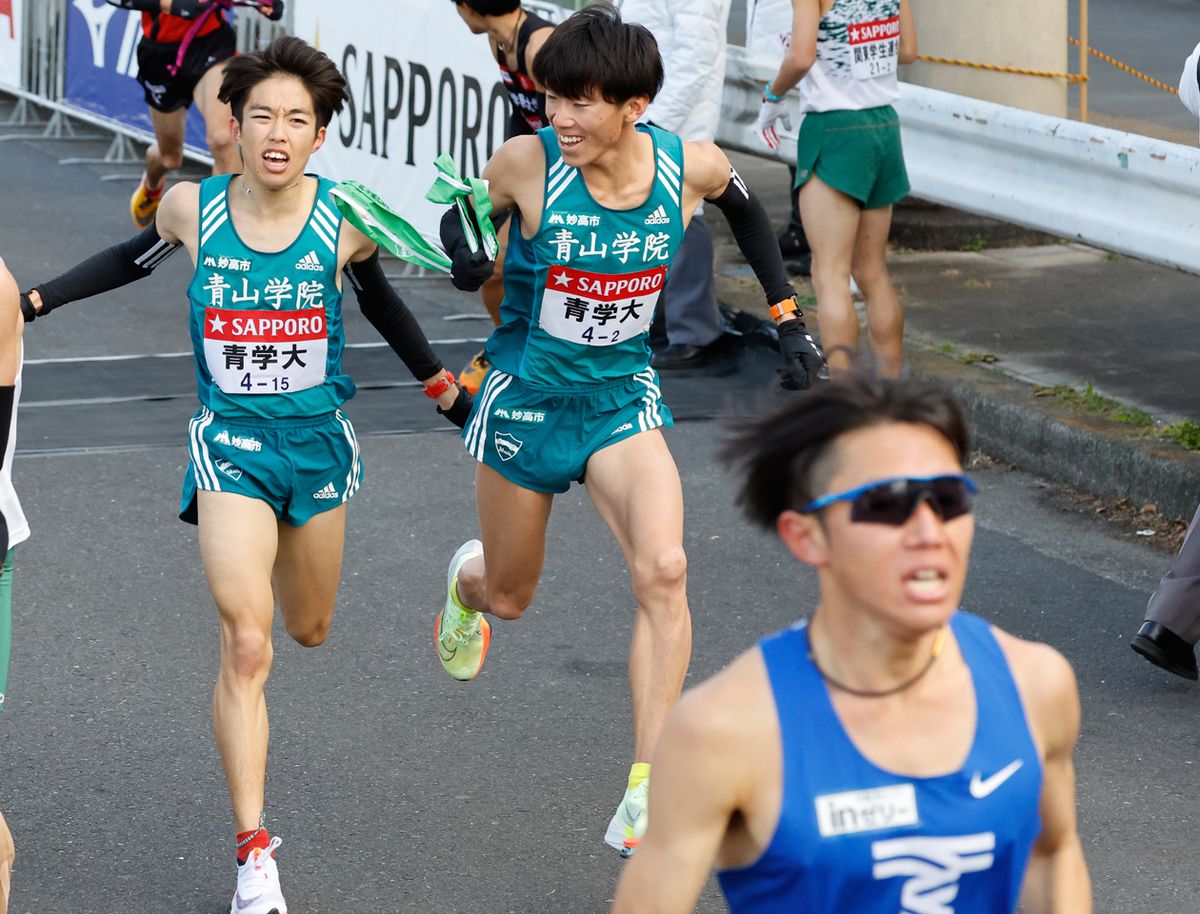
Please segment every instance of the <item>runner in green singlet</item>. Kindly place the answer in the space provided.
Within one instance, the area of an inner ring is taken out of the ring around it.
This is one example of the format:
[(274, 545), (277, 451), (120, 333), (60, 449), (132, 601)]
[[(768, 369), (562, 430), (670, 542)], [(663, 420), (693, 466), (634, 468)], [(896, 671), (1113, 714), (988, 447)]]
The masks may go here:
[(434, 355), (417, 323), (383, 277), (374, 243), (341, 219), (330, 195), (333, 183), (304, 171), (311, 155), (325, 142), (327, 126), (348, 95), (345, 80), (328, 57), (296, 38), (280, 38), (265, 49), (234, 58), (225, 68), (220, 97), (231, 105), (245, 173), (174, 185), (164, 196), (156, 220), (141, 236), (99, 254), (61, 276), (34, 289), (23, 303), (27, 318), (148, 275), (175, 250), (184, 246), (196, 267), (187, 296), (201, 408), (191, 420), (180, 516), (198, 525), (201, 556), (220, 620), (220, 665), (213, 701), (213, 728), (224, 765), (235, 821), (238, 876), (230, 914), (287, 914), (273, 856), (279, 841), (263, 825), (268, 727), (264, 687), (272, 663), (271, 629), (276, 602), (289, 635), (302, 646), (317, 647), (328, 638), (343, 555), (346, 503), (362, 482), (358, 440), (341, 406), (356, 390), (341, 366), (343, 269), (367, 315), (450, 418), (461, 426), (470, 403)]
[[(534, 76), (546, 89), (550, 127), (504, 143), (484, 170), (494, 211), (513, 213), (500, 324), (485, 348), (491, 365), (463, 437), (478, 462), (476, 484), (482, 540), (468, 540), (450, 562), (446, 602), (436, 621), (437, 652), (450, 676), (471, 680), (481, 668), (491, 637), (485, 615), (515, 621), (532, 601), (544, 561), (546, 528), (553, 497), (580, 480), (626, 555), (637, 605), (629, 667), (633, 707), (634, 759), (623, 800), (609, 824), (605, 841), (625, 855), (632, 853), (645, 829), (650, 757), (666, 714), (678, 699), (690, 656), (691, 626), (685, 587), (687, 562), (682, 545), (683, 501), (678, 472), (661, 431), (673, 423), (649, 360), (648, 330), (673, 254), (702, 198), (722, 208), (777, 317), (787, 387), (805, 387), (823, 364), (819, 351), (805, 332), (767, 215), (713, 143), (684, 143), (675, 135), (637, 123), (662, 83), (662, 64), (653, 38), (645, 28), (624, 23), (611, 5), (597, 4), (572, 16), (545, 41), (534, 64)], [(490, 276), (491, 265), (470, 254), (453, 210), (442, 221), (442, 239), (454, 262), (454, 284), (466, 289)]]

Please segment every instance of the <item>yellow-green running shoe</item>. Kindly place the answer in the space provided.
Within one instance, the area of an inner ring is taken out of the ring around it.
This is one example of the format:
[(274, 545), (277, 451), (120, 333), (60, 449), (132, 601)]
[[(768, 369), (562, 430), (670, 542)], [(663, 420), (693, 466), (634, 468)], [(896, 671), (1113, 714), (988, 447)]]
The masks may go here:
[(462, 545), (450, 561), (447, 578), (447, 593), (444, 607), (437, 615), (435, 622), (435, 643), (440, 661), (447, 672), (456, 680), (467, 681), (474, 679), (482, 667), (490, 642), (490, 626), (482, 613), (466, 611), (459, 608), (453, 597), (456, 580), (462, 565), (469, 559), (483, 554), (483, 546), (479, 540), (472, 539)]
[(620, 851), (621, 857), (631, 857), (645, 833), (648, 823), (648, 802), (649, 778), (634, 788), (627, 790), (620, 805), (610, 821), (605, 837), (605, 842), (610, 846)]

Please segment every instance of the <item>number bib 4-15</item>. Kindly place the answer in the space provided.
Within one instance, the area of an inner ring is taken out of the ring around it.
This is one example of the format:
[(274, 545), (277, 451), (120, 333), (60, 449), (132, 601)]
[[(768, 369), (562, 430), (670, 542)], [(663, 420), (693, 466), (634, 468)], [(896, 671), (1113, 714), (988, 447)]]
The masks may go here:
[(554, 337), (579, 344), (594, 346), (609, 346), (646, 332), (650, 325), (657, 301), (665, 284), (667, 270), (665, 266), (632, 273), (616, 274), (591, 273), (562, 266), (553, 266), (549, 271), (541, 305), (539, 323), (543, 330)]
[(205, 309), (204, 354), (209, 373), (220, 390), (228, 394), (262, 394), (301, 390), (318, 386), (325, 381), (328, 346), (326, 313), (324, 309), (316, 308), (280, 313), (261, 310), (237, 310), (209, 307)]
[(897, 71), (900, 31), (900, 21), (898, 16), (865, 23), (851, 24), (847, 30), (851, 54), (851, 70), (854, 78), (860, 80), (874, 79), (878, 77), (892, 74)]

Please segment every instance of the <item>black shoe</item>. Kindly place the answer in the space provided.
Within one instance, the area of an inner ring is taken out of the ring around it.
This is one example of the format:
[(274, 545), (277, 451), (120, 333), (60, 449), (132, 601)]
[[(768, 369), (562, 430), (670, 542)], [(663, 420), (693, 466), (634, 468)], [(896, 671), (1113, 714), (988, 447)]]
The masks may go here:
[(1142, 624), (1130, 645), (1133, 650), (1157, 666), (1178, 676), (1195, 681), (1200, 679), (1200, 671), (1198, 671), (1194, 647), (1177, 635), (1157, 622), (1146, 620)]
[(683, 370), (701, 367), (707, 364), (713, 356), (716, 346), (715, 342), (706, 346), (678, 343), (671, 344), (660, 350), (653, 353), (651, 360), (651, 366), (657, 370), (662, 371)]

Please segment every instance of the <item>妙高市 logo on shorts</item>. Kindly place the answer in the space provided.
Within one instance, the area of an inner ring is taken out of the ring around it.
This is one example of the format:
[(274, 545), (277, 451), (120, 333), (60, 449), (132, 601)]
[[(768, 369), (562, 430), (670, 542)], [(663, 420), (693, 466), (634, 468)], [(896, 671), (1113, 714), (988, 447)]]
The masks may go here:
[(494, 445), (498, 454), (502, 461), (507, 461), (513, 458), (519, 451), (524, 443), (508, 433), (500, 432), (494, 432)]

